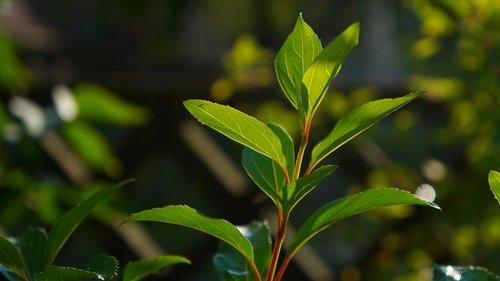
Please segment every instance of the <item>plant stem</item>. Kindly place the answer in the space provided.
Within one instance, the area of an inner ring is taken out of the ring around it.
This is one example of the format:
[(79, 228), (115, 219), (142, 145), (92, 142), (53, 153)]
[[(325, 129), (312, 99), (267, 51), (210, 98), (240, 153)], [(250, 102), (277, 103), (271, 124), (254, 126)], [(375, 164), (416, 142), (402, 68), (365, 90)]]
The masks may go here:
[(285, 238), (287, 225), (289, 216), (288, 212), (284, 214), (281, 208), (278, 212), (278, 228), (273, 249), (272, 253), (271, 260), (267, 276), (265, 281), (272, 281), (274, 277), (276, 270), (282, 246)]
[(296, 180), (299, 178), (303, 159), (306, 147), (308, 143), (309, 137), (309, 133), (311, 124), (310, 120), (305, 119), (304, 124), (304, 130), (302, 134), (302, 137), (300, 145), (297, 154), (296, 161), (294, 169), (293, 178), (291, 179)]
[(281, 280), (288, 265), (291, 260), (292, 256), (287, 256), (281, 265), (277, 275), (276, 274), (276, 278), (273, 280), (275, 281), (279, 281)]

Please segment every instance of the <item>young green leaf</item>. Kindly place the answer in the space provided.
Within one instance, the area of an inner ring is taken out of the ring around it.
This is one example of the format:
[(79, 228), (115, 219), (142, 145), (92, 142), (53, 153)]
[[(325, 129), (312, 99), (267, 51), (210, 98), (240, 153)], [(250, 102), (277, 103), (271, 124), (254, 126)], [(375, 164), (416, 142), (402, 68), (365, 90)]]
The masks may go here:
[(254, 254), (252, 245), (250, 241), (244, 237), (242, 233), (233, 225), (226, 220), (220, 219), (210, 218), (187, 206), (181, 205), (173, 205), (160, 208), (145, 210), (131, 215), (125, 222), (150, 221), (160, 222), (178, 225), (194, 229), (211, 235), (229, 244), (242, 253), (251, 266), (255, 267), (254, 260)]
[(499, 203), (500, 205), (500, 173), (496, 171), (490, 171), (489, 174), (488, 179), (490, 187), (495, 197)]
[[(220, 241), (218, 253), (213, 257), (213, 263), (219, 277), (220, 281), (236, 280), (245, 281), (252, 281), (256, 280), (252, 274), (243, 256), (232, 247), (231, 247), (226, 243)], [(246, 238), (250, 240), (254, 248), (255, 259), (255, 263), (259, 271), (261, 277), (263, 280), (268, 270), (271, 254), (271, 239), (269, 229), (266, 224), (260, 223), (253, 223), (249, 225), (240, 227), (239, 228)]]
[(47, 254), (45, 262), (46, 266), (51, 265), (60, 250), (69, 237), (81, 222), (97, 204), (103, 201), (119, 188), (132, 181), (133, 180), (127, 180), (110, 187), (100, 190), (92, 195), (77, 206), (73, 208), (63, 215), (55, 224), (48, 235)]
[(298, 109), (298, 104), (296, 88), (297, 76), (299, 82), (301, 81), (304, 73), (322, 50), (322, 46), (320, 40), (310, 26), (305, 23), (300, 13), (293, 30), (282, 46), (276, 57), (275, 66), (276, 76), (281, 87), (286, 96), (294, 107)]
[(36, 275), (34, 281), (73, 281), (96, 280), (106, 280), (98, 273), (89, 271), (81, 269), (74, 268), (53, 266), (48, 266), (50, 267), (46, 267), (44, 271)]
[(136, 281), (141, 280), (149, 275), (154, 274), (167, 267), (172, 265), (181, 263), (190, 264), (189, 260), (183, 257), (170, 255), (162, 255), (152, 259), (142, 260), (130, 262), (126, 265), (123, 274), (122, 281)]
[(297, 181), (293, 182), (287, 187), (288, 191), (288, 195), (287, 210), (290, 211), (294, 208), (299, 201), (303, 198), (311, 191), (323, 180), (335, 170), (338, 166), (326, 165), (328, 166), (323, 166), (317, 169), (310, 174), (298, 179)]
[(373, 125), (382, 119), (411, 101), (422, 94), (420, 93), (412, 93), (403, 97), (392, 99), (382, 99), (366, 103), (356, 108), (345, 115), (338, 121), (332, 131), (313, 148), (308, 170), (311, 170), (323, 159), (335, 150)]
[(344, 60), (354, 46), (358, 45), (359, 29), (359, 23), (355, 23), (350, 26), (330, 43), (328, 45), (316, 58), (312, 64), (308, 67), (303, 76), (302, 81), (303, 84), (308, 93), (309, 99), (308, 103), (309, 107), (307, 112), (308, 116), (312, 116), (318, 107), (329, 87), (332, 81), (338, 73)]
[(26, 270), (27, 270), (25, 262), (21, 254), (17, 248), (8, 240), (0, 235), (0, 263), (2, 265), (16, 274), (24, 280), (28, 280), (26, 274)]
[(444, 266), (433, 264), (433, 281), (454, 281), (458, 280), (463, 281), (499, 281), (500, 277), (496, 276), (485, 268), (469, 266), (470, 267), (461, 267), (446, 265), (448, 266)]
[(323, 230), (335, 223), (346, 218), (381, 207), (396, 205), (406, 204), (425, 205), (440, 208), (432, 203), (419, 199), (413, 194), (406, 191), (390, 188), (382, 188), (378, 189), (372, 189), (362, 192), (328, 203), (318, 210), (311, 216), (307, 220), (302, 226), (297, 233), (290, 244), (287, 255), (288, 259), (296, 253), (299, 248), (314, 236)]
[(118, 262), (115, 257), (104, 254), (100, 254), (91, 261), (85, 268), (85, 270), (96, 273), (100, 276), (101, 279), (106, 281), (110, 280), (117, 275), (118, 267)]
[(202, 123), (221, 133), (229, 138), (262, 154), (267, 156), (277, 162), (283, 170), (287, 167), (285, 156), (282, 151), (280, 140), (270, 128), (255, 118), (233, 108), (203, 100), (188, 100), (183, 103), (187, 110)]

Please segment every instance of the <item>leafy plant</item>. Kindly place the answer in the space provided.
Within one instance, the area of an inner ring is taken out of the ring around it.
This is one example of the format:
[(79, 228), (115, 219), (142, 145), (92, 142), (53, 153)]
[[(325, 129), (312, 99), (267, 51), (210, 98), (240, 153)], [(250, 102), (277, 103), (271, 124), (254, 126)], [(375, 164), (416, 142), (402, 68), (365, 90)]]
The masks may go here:
[(347, 55), (358, 42), (359, 24), (355, 23), (349, 27), (323, 49), (320, 41), (310, 26), (299, 15), (294, 29), (281, 48), (274, 63), (278, 81), (287, 99), (298, 112), (301, 131), (301, 139), (296, 154), (293, 139), (280, 125), (263, 123), (255, 118), (233, 108), (203, 100), (188, 100), (183, 103), (186, 109), (202, 123), (243, 145), (242, 162), (247, 173), (254, 182), (275, 203), (278, 219), (278, 229), (272, 245), (267, 227), (261, 224), (237, 227), (222, 219), (210, 218), (187, 206), (176, 205), (142, 211), (131, 216), (125, 221), (153, 221), (179, 225), (207, 233), (223, 241), (214, 261), (220, 280), (256, 280), (277, 281), (281, 280), (289, 263), (300, 248), (315, 235), (340, 220), (380, 207), (402, 204), (426, 205), (438, 208), (435, 204), (417, 197), (409, 192), (393, 188), (382, 188), (372, 189), (330, 202), (319, 209), (307, 219), (292, 240), (282, 261), (279, 261), (289, 219), (294, 207), (323, 180), (335, 170), (337, 166), (327, 165), (319, 166), (320, 162), (341, 146), (382, 119), (422, 94), (414, 93), (395, 99), (383, 99), (365, 103), (342, 117), (328, 135), (313, 147), (309, 163), (303, 166), (303, 160), (309, 140), (312, 121), (332, 81), (340, 70), (342, 64)]
[[(110, 280), (117, 274), (118, 262), (114, 257), (103, 254), (99, 255), (83, 268), (62, 267), (53, 265), (54, 260), (67, 240), (82, 221), (92, 210), (96, 205), (106, 199), (115, 191), (129, 182), (131, 180), (120, 183), (114, 186), (100, 190), (66, 213), (57, 221), (48, 234), (43, 229), (37, 228), (30, 229), (19, 239), (11, 239), (0, 236), (0, 273), (10, 281), (50, 281), (57, 280), (72, 281), (93, 279)], [(155, 272), (166, 266), (177, 263), (190, 263), (185, 258), (174, 256), (161, 256), (151, 260), (145, 260), (129, 263), (125, 269), (125, 273), (122, 280), (126, 281), (139, 280), (143, 277)]]

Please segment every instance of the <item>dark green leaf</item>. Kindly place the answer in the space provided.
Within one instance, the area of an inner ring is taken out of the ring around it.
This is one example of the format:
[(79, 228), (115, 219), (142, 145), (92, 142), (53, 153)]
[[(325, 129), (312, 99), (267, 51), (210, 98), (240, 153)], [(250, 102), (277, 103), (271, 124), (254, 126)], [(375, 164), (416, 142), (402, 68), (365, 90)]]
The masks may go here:
[(272, 123), (267, 124), (267, 125), (278, 137), (281, 143), (282, 149), (282, 151), (284, 155), (286, 160), (287, 166), (286, 168), (289, 175), (293, 174), (295, 159), (295, 150), (293, 140), (286, 130), (280, 125)]
[(296, 89), (297, 88), (296, 81), (298, 76), (298, 81), (300, 82), (304, 73), (322, 50), (321, 42), (310, 26), (307, 25), (303, 20), (302, 15), (299, 15), (294, 29), (282, 46), (276, 57), (275, 66), (276, 74), (278, 81), (286, 96), (294, 107), (298, 108), (297, 94)]
[(298, 180), (288, 185), (288, 211), (291, 211), (300, 200), (304, 197), (337, 168), (337, 166), (327, 165), (328, 166), (323, 166), (317, 169), (310, 174), (298, 179)]
[(142, 211), (131, 215), (125, 222), (146, 221), (152, 221), (173, 224), (188, 227), (211, 235), (229, 244), (239, 251), (249, 262), (254, 263), (254, 257), (253, 248), (251, 242), (243, 236), (243, 234), (233, 225), (225, 220), (210, 218), (187, 206), (181, 205), (177, 205), (173, 206), (169, 206)]
[(495, 197), (499, 203), (500, 205), (500, 173), (496, 171), (491, 171), (490, 170), (488, 179), (490, 187)]
[(103, 201), (115, 191), (119, 188), (132, 181), (131, 180), (127, 180), (108, 188), (103, 189), (95, 193), (78, 205), (79, 206), (74, 207), (66, 213), (55, 223), (48, 236), (47, 256), (45, 262), (47, 266), (51, 264), (66, 241), (76, 228), (81, 222), (97, 204)]
[(117, 275), (118, 267), (118, 262), (115, 257), (104, 254), (100, 254), (95, 258), (86, 266), (85, 270), (99, 274), (100, 278), (103, 280), (110, 280)]
[(242, 162), (244, 169), (257, 186), (268, 196), (273, 200), (276, 205), (281, 206), (282, 204), (279, 194), (281, 190), (285, 188), (285, 176), (277, 164), (269, 158), (247, 147), (244, 147), (242, 153)]
[(329, 203), (325, 205), (308, 218), (299, 230), (293, 239), (289, 247), (287, 256), (291, 256), (295, 254), (298, 249), (310, 239), (321, 231), (335, 223), (346, 218), (381, 207), (405, 204), (425, 205), (440, 208), (432, 203), (419, 199), (413, 194), (402, 190), (391, 188), (382, 188), (378, 189), (372, 189), (349, 196)]
[(463, 281), (499, 281), (500, 277), (493, 274), (484, 268), (471, 266), (467, 267), (447, 266), (433, 265), (433, 281), (454, 281), (458, 280)]
[(124, 270), (122, 281), (134, 281), (141, 280), (149, 275), (154, 274), (167, 267), (175, 264), (184, 263), (190, 264), (190, 261), (183, 257), (170, 255), (163, 255), (152, 259), (129, 262), (126, 266)]
[(309, 99), (308, 104), (308, 116), (313, 115), (321, 102), (331, 83), (338, 73), (344, 60), (354, 46), (358, 45), (359, 27), (359, 23), (355, 23), (350, 26), (330, 43), (315, 59), (313, 63), (308, 67), (303, 76), (302, 82), (308, 94)]
[(81, 269), (74, 268), (53, 266), (49, 266), (42, 272), (36, 275), (34, 281), (73, 281), (94, 280), (105, 280), (100, 274)]
[(313, 148), (312, 154), (309, 167), (314, 167), (323, 159), (335, 150), (382, 119), (411, 101), (423, 93), (412, 93), (403, 97), (392, 99), (382, 99), (366, 103), (356, 108), (345, 115), (339, 120), (331, 132)]
[(0, 235), (0, 262), (3, 266), (16, 274), (23, 279), (27, 279), (26, 274), (26, 265), (24, 260), (21, 254), (17, 248), (8, 240)]
[[(251, 280), (256, 280), (242, 255), (226, 243), (222, 242), (219, 245), (219, 250), (213, 259), (214, 266), (221, 281), (238, 280), (244, 281)], [(264, 279), (268, 269), (270, 261), (272, 244), (269, 229), (266, 224), (260, 223), (253, 223), (247, 226), (238, 227), (248, 240), (250, 240), (254, 248), (255, 256), (255, 263), (259, 271), (261, 278)]]
[(287, 166), (285, 157), (282, 151), (280, 140), (270, 128), (255, 118), (242, 112), (230, 107), (202, 100), (186, 100), (184, 105), (188, 111), (202, 123), (221, 133), (229, 138), (271, 158), (279, 164), (282, 169), (286, 169)]
[(34, 276), (40, 272), (44, 269), (45, 263), (47, 240), (47, 235), (44, 229), (38, 228), (32, 229), (27, 230), (23, 235), (20, 240), (20, 248), (26, 263), (30, 276)]

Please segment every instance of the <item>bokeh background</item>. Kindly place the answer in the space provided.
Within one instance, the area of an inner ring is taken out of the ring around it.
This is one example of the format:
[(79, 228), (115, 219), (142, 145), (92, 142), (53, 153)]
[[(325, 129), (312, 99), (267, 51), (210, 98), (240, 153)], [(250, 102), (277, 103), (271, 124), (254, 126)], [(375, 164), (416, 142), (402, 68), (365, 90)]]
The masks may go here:
[(201, 98), (228, 104), (266, 121), (281, 123), (298, 139), (297, 117), (276, 83), (273, 64), (275, 54), (292, 29), (300, 11), (325, 44), (353, 22), (361, 23), (360, 43), (347, 58), (314, 123), (312, 143), (322, 138), (345, 111), (372, 99), (401, 96), (413, 90), (424, 90), (428, 94), (381, 122), (326, 160), (341, 167), (297, 208), (291, 223), (296, 228), (318, 207), (331, 200), (372, 187), (392, 186), (414, 191), (421, 184), (430, 184), (437, 193), (436, 202), (444, 211), (420, 207), (394, 207), (376, 211), (341, 222), (312, 240), (285, 276), (285, 280), (429, 280), (431, 263), (483, 266), (500, 274), (500, 208), (488, 188), (487, 171), (500, 168), (500, 2), (496, 0), (375, 0), (371, 1), (291, 0), (134, 1), (0, 0), (0, 234), (18, 236), (29, 227), (50, 228), (59, 215), (96, 189), (127, 178), (137, 179), (83, 222), (55, 262), (59, 265), (80, 266), (102, 251), (117, 257), (122, 267), (128, 261), (164, 253), (184, 255), (192, 260), (193, 265), (176, 267), (148, 280), (216, 280), (210, 261), (217, 248), (217, 240), (180, 227), (149, 223), (116, 228), (126, 215), (144, 209), (171, 204), (188, 204), (211, 216), (225, 218), (235, 224), (244, 224), (256, 219), (274, 222), (271, 205), (245, 175), (240, 163), (240, 146), (196, 123), (181, 106), (184, 99)]

